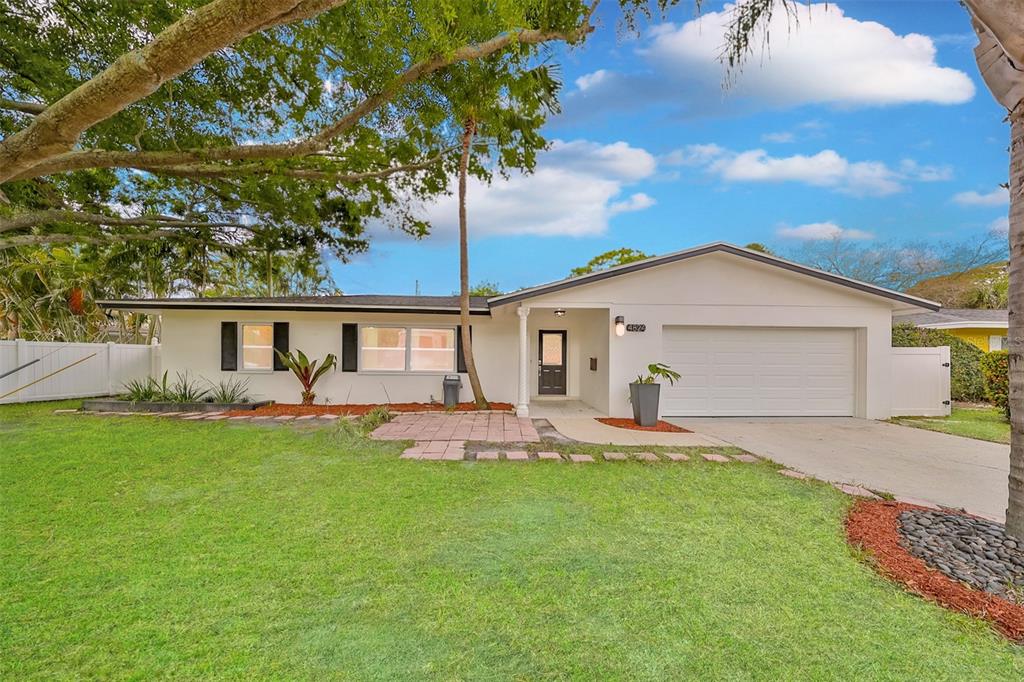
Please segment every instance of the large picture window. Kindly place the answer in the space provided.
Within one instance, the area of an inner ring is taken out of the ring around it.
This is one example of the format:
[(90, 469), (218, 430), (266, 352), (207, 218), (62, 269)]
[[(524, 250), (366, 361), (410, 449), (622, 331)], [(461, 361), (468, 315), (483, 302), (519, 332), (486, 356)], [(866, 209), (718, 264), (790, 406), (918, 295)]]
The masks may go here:
[(242, 368), (246, 370), (273, 370), (273, 324), (242, 324)]
[(456, 347), (455, 330), (451, 328), (435, 328), (362, 326), (360, 334), (360, 370), (367, 371), (451, 372), (455, 370), (455, 357)]

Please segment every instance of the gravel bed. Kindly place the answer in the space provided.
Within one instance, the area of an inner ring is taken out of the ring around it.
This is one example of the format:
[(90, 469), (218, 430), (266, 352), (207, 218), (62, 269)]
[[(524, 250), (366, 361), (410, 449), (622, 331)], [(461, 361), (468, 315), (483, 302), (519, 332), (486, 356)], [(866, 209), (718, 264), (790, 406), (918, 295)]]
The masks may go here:
[(1006, 536), (1004, 526), (994, 522), (958, 514), (913, 509), (899, 513), (900, 542), (909, 553), (923, 560), (926, 564), (953, 579), (1019, 604), (1024, 603), (1024, 543)]

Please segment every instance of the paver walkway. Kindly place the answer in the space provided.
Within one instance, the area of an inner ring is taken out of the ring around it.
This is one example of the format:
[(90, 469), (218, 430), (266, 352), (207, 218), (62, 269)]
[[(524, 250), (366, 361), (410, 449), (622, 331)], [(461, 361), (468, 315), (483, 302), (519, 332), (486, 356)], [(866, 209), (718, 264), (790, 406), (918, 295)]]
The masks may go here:
[(528, 442), (539, 442), (540, 438), (530, 418), (519, 418), (510, 413), (488, 412), (453, 414), (399, 414), (391, 422), (382, 425), (371, 433), (371, 438), (383, 440), (449, 441)]

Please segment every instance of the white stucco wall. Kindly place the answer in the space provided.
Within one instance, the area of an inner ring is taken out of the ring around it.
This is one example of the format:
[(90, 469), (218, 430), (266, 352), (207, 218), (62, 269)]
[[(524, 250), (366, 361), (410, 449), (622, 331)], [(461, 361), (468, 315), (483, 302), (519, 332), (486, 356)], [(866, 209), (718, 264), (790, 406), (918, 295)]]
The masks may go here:
[[(248, 377), (250, 397), (297, 404), (300, 399), (299, 383), (290, 372), (243, 371), (225, 372), (220, 371), (220, 326), (222, 321), (253, 322), (289, 322), (289, 349), (299, 349), (312, 358), (322, 358), (329, 352), (341, 357), (341, 331), (343, 323), (372, 323), (417, 326), (456, 326), (458, 315), (388, 314), (363, 314), (322, 312), (218, 311), (165, 311), (162, 320), (162, 366), (173, 380), (175, 373), (185, 371), (215, 382), (228, 377)], [(342, 372), (339, 367), (322, 378), (316, 386), (317, 402), (344, 403), (426, 402), (432, 397), (441, 400), (443, 373), (402, 373)], [(488, 400), (515, 403), (518, 355), (515, 320), (473, 316), (472, 323), (477, 368)], [(464, 374), (461, 400), (471, 400), (473, 395)]]
[[(661, 361), (663, 326), (727, 326), (845, 328), (856, 330), (856, 416), (879, 419), (890, 417), (890, 368), (891, 316), (894, 308), (906, 309), (907, 305), (726, 253), (712, 253), (559, 291), (492, 309), (492, 316), (473, 316), (475, 358), (488, 399), (516, 404), (519, 372), (519, 305), (529, 306), (527, 371), (531, 398), (537, 394), (537, 336), (540, 329), (568, 330), (568, 394), (614, 416), (630, 416), (627, 384), (651, 362)], [(373, 323), (419, 326), (457, 326), (457, 315), (304, 312), (170, 311), (163, 312), (162, 365), (172, 373), (186, 370), (214, 381), (226, 376), (249, 376), (252, 396), (298, 403), (299, 386), (289, 372), (220, 372), (220, 321), (290, 322), (290, 347), (319, 358), (330, 352), (340, 355), (342, 322)], [(339, 369), (326, 376), (317, 387), (318, 402), (347, 403), (417, 402), (441, 398), (441, 374), (343, 373)], [(628, 323), (646, 324), (646, 332), (614, 336), (613, 319), (621, 314)], [(589, 357), (598, 358), (598, 370), (589, 370)], [(566, 308), (565, 317), (553, 316), (554, 308)], [(464, 378), (463, 401), (472, 397)]]
[[(713, 253), (548, 294), (497, 309), (494, 317), (513, 316), (516, 305), (530, 306), (532, 319), (538, 308), (576, 308), (607, 308), (609, 333), (608, 410), (613, 417), (631, 415), (626, 385), (650, 363), (661, 360), (663, 326), (841, 327), (857, 330), (858, 383), (855, 415), (879, 420), (890, 416), (890, 372), (891, 314), (896, 302), (725, 253)], [(612, 335), (612, 320), (621, 314), (628, 323), (646, 324), (645, 333), (629, 332), (622, 338)]]

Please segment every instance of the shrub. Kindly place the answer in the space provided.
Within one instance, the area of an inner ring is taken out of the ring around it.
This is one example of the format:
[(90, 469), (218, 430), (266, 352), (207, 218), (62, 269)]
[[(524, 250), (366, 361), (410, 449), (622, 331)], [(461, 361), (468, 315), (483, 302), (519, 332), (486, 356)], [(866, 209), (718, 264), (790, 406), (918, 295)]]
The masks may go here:
[(242, 379), (233, 377), (216, 383), (210, 382), (211, 388), (208, 397), (212, 403), (245, 403), (250, 401), (247, 395), (247, 389), (249, 381), (248, 377)]
[(958, 338), (944, 330), (919, 328), (909, 323), (902, 323), (892, 326), (892, 347), (924, 347), (949, 346), (951, 359), (951, 396), (953, 400), (964, 401), (979, 401), (985, 399), (985, 387), (980, 364), (984, 352), (968, 342)]
[(1008, 352), (1000, 350), (986, 353), (982, 356), (980, 365), (984, 380), (984, 388), (986, 399), (994, 405), (1002, 409), (1009, 417), (1008, 398), (1009, 391), (1008, 370)]
[(206, 388), (202, 387), (198, 380), (190, 379), (187, 371), (184, 373), (176, 373), (177, 379), (173, 386), (167, 389), (165, 399), (171, 402), (184, 403), (193, 403), (202, 401), (210, 391)]
[(369, 411), (360, 418), (359, 423), (364, 432), (371, 432), (381, 425), (392, 421), (393, 416), (387, 408), (382, 406), (378, 406)]

